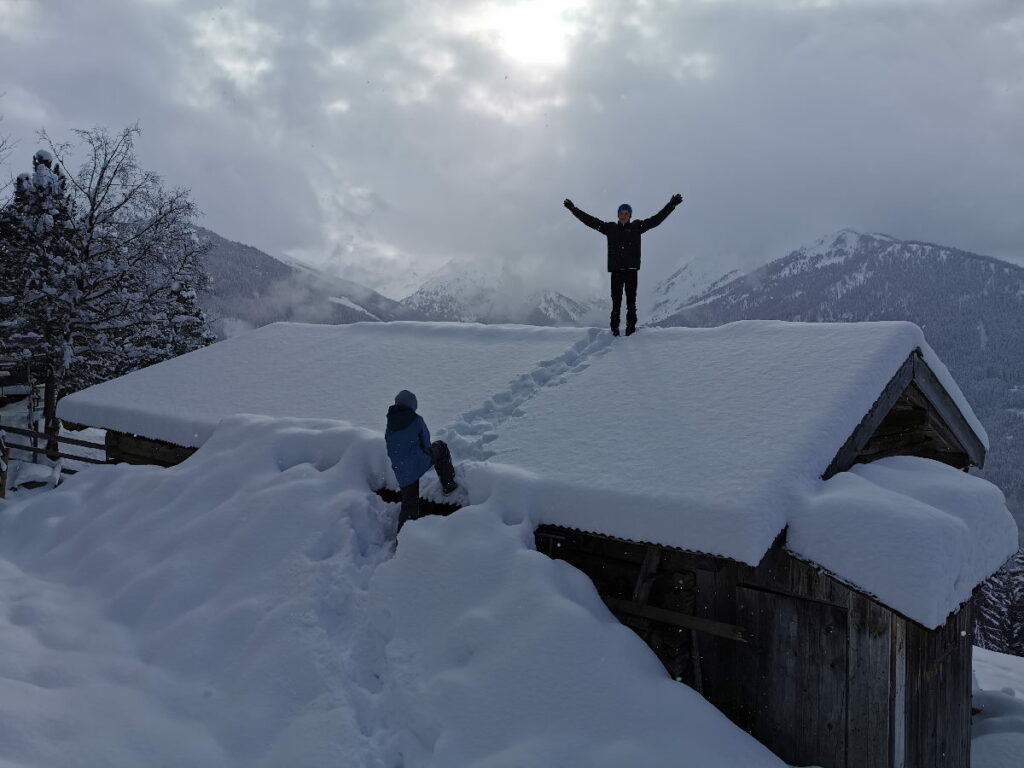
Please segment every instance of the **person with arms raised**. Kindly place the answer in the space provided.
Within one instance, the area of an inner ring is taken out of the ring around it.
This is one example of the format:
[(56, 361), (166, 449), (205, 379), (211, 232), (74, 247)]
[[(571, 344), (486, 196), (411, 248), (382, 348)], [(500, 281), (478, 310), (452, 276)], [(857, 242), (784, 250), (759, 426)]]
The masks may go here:
[(626, 326), (625, 330), (627, 337), (635, 332), (637, 319), (636, 304), (638, 273), (641, 263), (641, 234), (659, 225), (684, 200), (680, 194), (675, 194), (659, 212), (649, 218), (632, 221), (632, 207), (625, 203), (618, 207), (617, 221), (611, 222), (602, 221), (576, 207), (569, 198), (564, 200), (564, 206), (581, 222), (605, 235), (607, 239), (607, 269), (610, 274), (612, 307), (610, 318), (610, 327), (613, 335), (618, 337), (623, 289), (625, 290), (627, 305)]

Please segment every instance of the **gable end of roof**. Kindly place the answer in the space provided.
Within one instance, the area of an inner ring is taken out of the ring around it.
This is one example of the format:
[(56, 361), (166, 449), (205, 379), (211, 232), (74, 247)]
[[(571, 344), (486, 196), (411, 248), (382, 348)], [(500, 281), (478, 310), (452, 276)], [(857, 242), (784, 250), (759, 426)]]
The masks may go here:
[(912, 455), (935, 459), (965, 470), (970, 465), (982, 467), (985, 459), (985, 446), (938, 378), (924, 360), (921, 349), (911, 353), (888, 383), (860, 423), (837, 453), (821, 478), (825, 480), (858, 464), (893, 455)]

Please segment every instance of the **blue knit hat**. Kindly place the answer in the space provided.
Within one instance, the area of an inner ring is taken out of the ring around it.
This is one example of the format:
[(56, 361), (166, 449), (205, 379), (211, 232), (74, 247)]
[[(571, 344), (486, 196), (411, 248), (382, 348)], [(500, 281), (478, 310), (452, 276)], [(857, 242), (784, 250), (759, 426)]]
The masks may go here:
[(625, 211), (632, 215), (632, 207), (627, 203), (622, 203), (618, 208), (618, 213)]
[(413, 411), (416, 411), (418, 405), (416, 396), (411, 392), (407, 390), (402, 390), (395, 396), (395, 404), (407, 407)]

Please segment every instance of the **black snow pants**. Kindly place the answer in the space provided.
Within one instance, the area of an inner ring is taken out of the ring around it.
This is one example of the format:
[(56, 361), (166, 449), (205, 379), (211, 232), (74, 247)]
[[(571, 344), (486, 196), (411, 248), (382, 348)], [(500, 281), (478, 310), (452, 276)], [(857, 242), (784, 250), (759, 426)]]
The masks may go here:
[[(455, 486), (455, 472), (449, 448), (443, 441), (436, 441), (429, 446), (434, 468), (443, 489), (447, 490)], [(406, 521), (419, 518), (419, 479), (401, 488), (401, 508), (398, 526), (399, 531)]]
[(614, 331), (618, 331), (620, 319), (623, 287), (625, 289), (627, 305), (626, 324), (627, 333), (635, 330), (637, 319), (636, 302), (638, 279), (638, 269), (622, 269), (610, 271), (612, 308), (610, 319), (610, 328)]

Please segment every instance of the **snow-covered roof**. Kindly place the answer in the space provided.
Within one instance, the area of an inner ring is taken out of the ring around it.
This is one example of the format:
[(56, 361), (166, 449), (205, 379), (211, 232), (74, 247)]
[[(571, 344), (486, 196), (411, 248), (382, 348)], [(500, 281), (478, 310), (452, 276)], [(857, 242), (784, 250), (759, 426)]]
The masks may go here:
[[(336, 419), (383, 432), (384, 413), (399, 389), (412, 389), (434, 437), (446, 440), (465, 469), (473, 504), (497, 493), (527, 499), (534, 520), (758, 563), (779, 533), (805, 510), (823, 486), (822, 475), (909, 356), (918, 351), (980, 442), (987, 447), (987, 436), (959, 389), (915, 325), (909, 323), (811, 324), (750, 320), (712, 329), (643, 329), (635, 337), (615, 339), (605, 330), (417, 323), (380, 323), (339, 326), (280, 324), (268, 326), (62, 399), (58, 414), (65, 420), (191, 445), (203, 444), (222, 418), (239, 413)], [(993, 572), (1008, 555), (1002, 546), (984, 546), (958, 581), (956, 596)], [(964, 539), (953, 549), (969, 551), (979, 532), (954, 526), (937, 535)], [(858, 576), (835, 569), (840, 576), (870, 591)], [(1010, 520), (1004, 505), (989, 517)], [(828, 569), (827, 553), (809, 556)], [(849, 546), (872, 546), (867, 540), (853, 540)]]
[(130, 433), (194, 448), (203, 445), (223, 418), (240, 413), (282, 417), (332, 418), (375, 429), (383, 429), (384, 414), (398, 391), (408, 388), (420, 396), (420, 411), (432, 428), (455, 422), (463, 412), (481, 404), (488, 394), (502, 390), (515, 376), (542, 366), (544, 361), (565, 353), (587, 335), (580, 329), (395, 322), (340, 325), (275, 323), (73, 394), (59, 401), (59, 417), (67, 421)]
[(504, 409), (476, 420), (468, 447), (453, 439), (461, 453), (513, 465), (566, 485), (572, 494), (583, 488), (595, 495), (594, 503), (567, 504), (552, 492), (544, 521), (633, 539), (671, 543), (756, 564), (786, 523), (787, 515), (809, 483), (816, 482), (904, 361), (919, 348), (968, 416), (977, 422), (952, 379), (924, 341), (920, 329), (909, 323), (839, 324), (796, 324), (767, 321), (737, 323), (713, 329), (644, 329), (637, 337), (606, 344), (586, 357), (586, 367), (518, 403), (514, 389), (504, 398)]
[(1006, 510), (1004, 494), (991, 483), (941, 463), (912, 456), (895, 456), (855, 466), (818, 485), (789, 516), (786, 546), (791, 552), (820, 565), (930, 629), (942, 624), (951, 612), (970, 597), (975, 586), (993, 573), (1017, 548), (1017, 526)]

